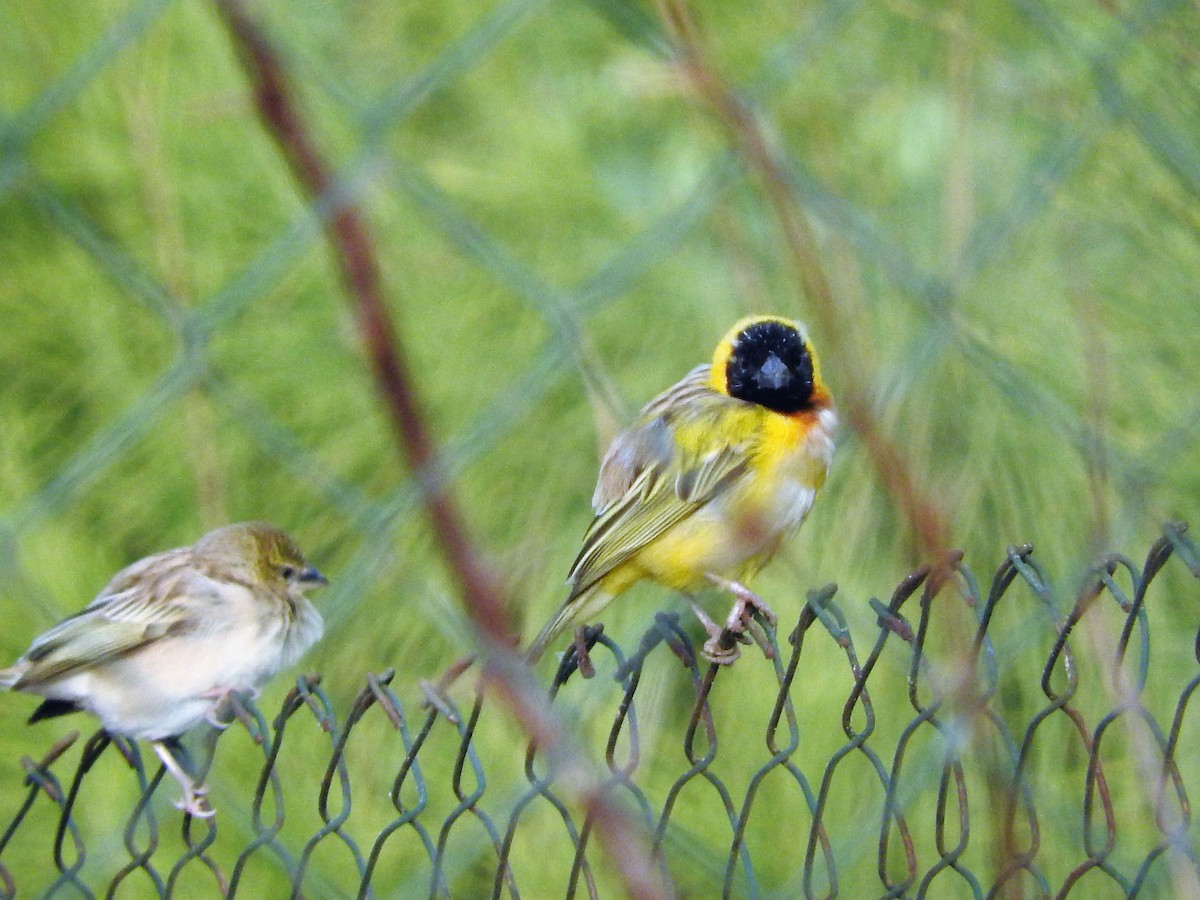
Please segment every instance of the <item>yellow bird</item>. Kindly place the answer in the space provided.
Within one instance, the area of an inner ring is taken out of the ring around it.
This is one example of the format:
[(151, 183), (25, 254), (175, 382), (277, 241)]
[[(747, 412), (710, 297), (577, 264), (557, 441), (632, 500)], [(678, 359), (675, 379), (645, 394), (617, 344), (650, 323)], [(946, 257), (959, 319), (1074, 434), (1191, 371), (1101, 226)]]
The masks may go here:
[(721, 647), (721, 628), (707, 616), (691, 595), (713, 583), (733, 594), (736, 601), (725, 626), (738, 633), (756, 608), (774, 622), (773, 612), (740, 582), (760, 569), (803, 522), (830, 469), (837, 418), (831, 396), (821, 379), (816, 355), (800, 324), (776, 316), (755, 316), (738, 321), (719, 344), (709, 364), (700, 365), (645, 406), (631, 426), (614, 440), (602, 461), (593, 500), (596, 514), (569, 575), (570, 595), (529, 647), (528, 659), (535, 662), (553, 639), (569, 626), (589, 622), (618, 595), (645, 578), (683, 593), (710, 636), (703, 651), (713, 662), (733, 663), (740, 651)]

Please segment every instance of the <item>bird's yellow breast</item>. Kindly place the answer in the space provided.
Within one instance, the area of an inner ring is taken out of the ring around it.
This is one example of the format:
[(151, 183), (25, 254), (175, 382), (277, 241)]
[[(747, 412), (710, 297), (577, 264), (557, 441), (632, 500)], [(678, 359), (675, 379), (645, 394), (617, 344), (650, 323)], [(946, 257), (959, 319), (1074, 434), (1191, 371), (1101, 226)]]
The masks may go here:
[(739, 421), (733, 431), (751, 437), (747, 472), (728, 491), (642, 548), (626, 565), (618, 567), (604, 579), (604, 590), (616, 594), (645, 576), (678, 591), (693, 591), (705, 586), (708, 572), (741, 580), (765, 564), (781, 545), (801, 525), (826, 477), (832, 453), (832, 413), (807, 412), (788, 416), (755, 408), (747, 411), (757, 422)]

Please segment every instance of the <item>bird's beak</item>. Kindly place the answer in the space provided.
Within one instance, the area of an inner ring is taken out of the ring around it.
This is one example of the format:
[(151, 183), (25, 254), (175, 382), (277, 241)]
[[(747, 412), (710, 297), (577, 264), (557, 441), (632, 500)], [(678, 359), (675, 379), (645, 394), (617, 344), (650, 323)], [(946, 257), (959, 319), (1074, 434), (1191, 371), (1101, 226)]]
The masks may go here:
[(297, 580), (302, 584), (314, 586), (324, 586), (328, 584), (328, 579), (324, 576), (314, 567), (306, 567), (300, 572)]
[(778, 389), (785, 386), (792, 379), (792, 373), (773, 351), (753, 377), (759, 388), (768, 389)]

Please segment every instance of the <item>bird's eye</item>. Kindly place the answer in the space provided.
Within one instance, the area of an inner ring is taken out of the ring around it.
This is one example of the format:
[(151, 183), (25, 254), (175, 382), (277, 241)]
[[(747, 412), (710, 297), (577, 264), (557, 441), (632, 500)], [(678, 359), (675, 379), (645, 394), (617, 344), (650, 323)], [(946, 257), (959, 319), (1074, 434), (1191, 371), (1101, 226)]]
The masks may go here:
[(282, 577), (286, 580), (290, 580), (296, 575), (296, 570), (293, 566), (287, 565), (282, 565), (279, 570)]

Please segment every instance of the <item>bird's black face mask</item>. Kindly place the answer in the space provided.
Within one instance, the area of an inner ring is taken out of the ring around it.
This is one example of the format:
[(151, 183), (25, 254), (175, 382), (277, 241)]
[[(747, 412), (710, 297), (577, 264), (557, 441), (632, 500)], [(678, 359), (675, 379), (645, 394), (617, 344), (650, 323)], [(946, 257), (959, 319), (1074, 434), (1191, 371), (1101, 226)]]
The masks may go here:
[(784, 413), (796, 412), (809, 407), (814, 387), (812, 358), (808, 347), (797, 330), (784, 322), (766, 321), (753, 323), (736, 337), (726, 369), (727, 390), (730, 395)]

